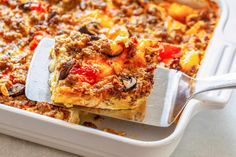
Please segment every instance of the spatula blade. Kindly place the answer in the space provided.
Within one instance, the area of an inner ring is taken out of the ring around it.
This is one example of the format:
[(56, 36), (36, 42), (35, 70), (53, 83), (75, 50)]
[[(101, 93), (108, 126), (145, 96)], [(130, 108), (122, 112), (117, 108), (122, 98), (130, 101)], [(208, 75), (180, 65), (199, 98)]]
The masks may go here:
[[(190, 78), (182, 73), (172, 69), (168, 69), (159, 67), (154, 71), (154, 82), (153, 89), (152, 89), (147, 101), (146, 111), (145, 116), (143, 123), (150, 125), (166, 127), (170, 126), (172, 124), (183, 109), (187, 100), (190, 96), (189, 85)], [(181, 98), (181, 100), (178, 99)]]
[(50, 91), (48, 82), (49, 78), (49, 72), (48, 68), (49, 62), (49, 57), (50, 53), (49, 53), (53, 47), (55, 43), (55, 40), (48, 38), (44, 38), (39, 44), (35, 50), (28, 72), (25, 90), (25, 94), (27, 98), (34, 101), (45, 102), (51, 102), (50, 96), (51, 98)]

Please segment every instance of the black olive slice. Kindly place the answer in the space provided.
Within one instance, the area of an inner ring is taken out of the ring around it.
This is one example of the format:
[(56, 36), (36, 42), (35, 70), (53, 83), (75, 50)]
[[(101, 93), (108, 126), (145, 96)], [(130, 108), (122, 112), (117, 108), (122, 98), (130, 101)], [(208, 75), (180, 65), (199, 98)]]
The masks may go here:
[(30, 8), (33, 2), (25, 2), (27, 3), (23, 3), (19, 5), (19, 9), (23, 9), (24, 11), (28, 11)]
[(48, 19), (49, 20), (50, 20), (56, 16), (58, 14), (56, 13), (58, 12), (54, 11), (50, 13), (49, 12)]
[(122, 82), (124, 86), (124, 91), (126, 92), (131, 90), (135, 88), (137, 83), (137, 80), (133, 77), (123, 77), (122, 80)]
[(89, 31), (87, 27), (88, 26), (83, 26), (79, 28), (79, 31), (82, 33), (90, 35), (96, 35), (94, 33)]
[(86, 25), (79, 28), (79, 31), (84, 34), (87, 34), (91, 36), (91, 40), (98, 40), (101, 38), (98, 36), (99, 28), (100, 30), (100, 25), (98, 23), (94, 22), (91, 22)]
[(23, 84), (18, 83), (14, 84), (8, 91), (9, 93), (9, 97), (10, 96), (14, 97), (22, 95), (25, 93), (25, 85)]
[(63, 80), (68, 76), (70, 71), (75, 63), (75, 61), (73, 60), (68, 62), (67, 62), (63, 64), (62, 65), (59, 76), (59, 80)]
[(82, 33), (87, 34), (91, 36), (97, 36), (98, 32), (99, 34), (100, 24), (96, 22), (91, 22), (89, 23), (88, 24), (83, 26), (79, 28), (79, 31)]
[(99, 36), (91, 35), (91, 40), (99, 40), (101, 38)]

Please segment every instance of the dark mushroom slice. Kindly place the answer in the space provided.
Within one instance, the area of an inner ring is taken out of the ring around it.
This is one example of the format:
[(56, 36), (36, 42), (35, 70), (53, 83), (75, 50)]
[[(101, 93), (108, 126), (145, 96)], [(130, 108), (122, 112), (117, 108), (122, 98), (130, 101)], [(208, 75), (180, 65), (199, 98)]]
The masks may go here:
[(131, 90), (135, 88), (137, 83), (137, 82), (136, 78), (132, 77), (122, 77), (121, 79), (124, 86), (124, 91), (126, 92)]
[(59, 80), (63, 80), (68, 76), (70, 71), (75, 63), (75, 61), (73, 60), (68, 62), (67, 62), (63, 64), (62, 64), (59, 76)]
[(14, 84), (8, 91), (9, 93), (9, 97), (10, 96), (14, 97), (22, 95), (25, 93), (25, 85), (23, 84), (18, 83)]

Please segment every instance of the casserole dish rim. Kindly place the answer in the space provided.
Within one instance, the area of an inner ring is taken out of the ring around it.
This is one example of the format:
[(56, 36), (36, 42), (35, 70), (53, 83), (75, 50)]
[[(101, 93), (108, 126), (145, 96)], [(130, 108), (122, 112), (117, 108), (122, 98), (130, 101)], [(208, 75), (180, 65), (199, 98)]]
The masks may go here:
[[(34, 118), (37, 119), (58, 125), (79, 131), (85, 132), (106, 138), (109, 138), (109, 140), (115, 140), (119, 142), (125, 143), (141, 147), (156, 147), (162, 145), (166, 145), (170, 143), (174, 140), (180, 137), (191, 118), (194, 114), (198, 112), (198, 108), (201, 104), (201, 102), (199, 101), (194, 100), (190, 102), (189, 102), (187, 106), (184, 110), (181, 116), (179, 121), (173, 131), (170, 135), (160, 140), (156, 141), (146, 141), (134, 139), (128, 137), (124, 137), (116, 135), (111, 134), (103, 131), (86, 127), (79, 125), (73, 124), (52, 118), (37, 114), (26, 111), (19, 109), (7, 106), (3, 104), (0, 105), (0, 110), (5, 110), (26, 116), (30, 118)], [(229, 15), (227, 3), (223, 0), (216, 0), (219, 2), (217, 2), (220, 8), (220, 18), (218, 23), (214, 31), (218, 30), (220, 34), (223, 34), (223, 31), (228, 19), (228, 13)], [(215, 37), (215, 34), (214, 34), (211, 40)]]

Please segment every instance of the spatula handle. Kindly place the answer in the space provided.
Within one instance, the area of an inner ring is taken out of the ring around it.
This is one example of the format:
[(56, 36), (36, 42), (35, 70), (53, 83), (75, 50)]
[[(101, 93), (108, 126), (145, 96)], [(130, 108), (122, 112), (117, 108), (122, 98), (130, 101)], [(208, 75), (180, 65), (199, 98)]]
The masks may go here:
[[(199, 94), (204, 92), (216, 90), (229, 89), (236, 89), (236, 73), (231, 73), (227, 74), (218, 76), (214, 76), (204, 79), (197, 79), (196, 82), (196, 87), (194, 92), (193, 93), (193, 97), (198, 95)], [(200, 99), (201, 99), (201, 97), (197, 97)]]

